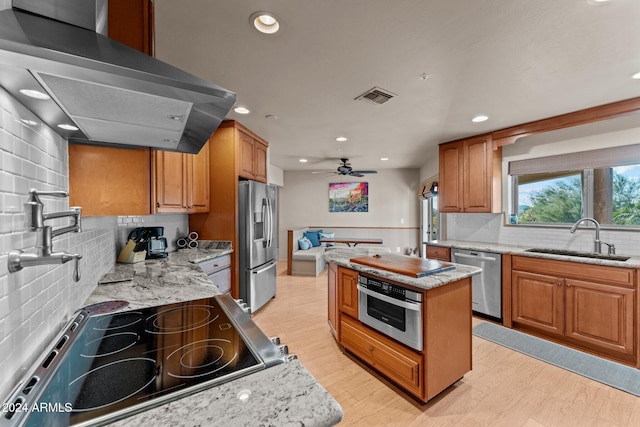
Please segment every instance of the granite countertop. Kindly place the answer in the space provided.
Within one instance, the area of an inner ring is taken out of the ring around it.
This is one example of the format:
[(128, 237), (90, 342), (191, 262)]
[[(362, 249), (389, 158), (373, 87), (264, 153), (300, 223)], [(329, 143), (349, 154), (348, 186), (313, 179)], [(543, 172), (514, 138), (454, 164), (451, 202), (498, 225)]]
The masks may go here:
[[(115, 422), (113, 426), (133, 426), (153, 424), (158, 426), (231, 425), (297, 426), (331, 426), (341, 422), (344, 413), (338, 403), (296, 359), (211, 388)], [(201, 243), (196, 249), (183, 249), (170, 253), (167, 258), (147, 260), (137, 264), (116, 264), (112, 270), (103, 277), (95, 290), (86, 301), (86, 305), (113, 300), (127, 300), (130, 304), (126, 309), (141, 308), (207, 297), (221, 293), (201, 270), (197, 263), (231, 253), (231, 247), (212, 247)], [(236, 397), (240, 390), (251, 390), (249, 401), (243, 402)]]
[(352, 258), (371, 255), (371, 251), (354, 248), (334, 248), (325, 251), (324, 256), (327, 261), (358, 271), (371, 274), (373, 275), (427, 290), (454, 282), (467, 277), (480, 273), (482, 269), (477, 267), (455, 264), (455, 269), (418, 278), (395, 273), (385, 270), (369, 267), (361, 264), (353, 263), (349, 261)]
[(631, 256), (627, 261), (611, 260), (605, 259), (542, 253), (530, 252), (526, 252), (526, 250), (538, 246), (524, 246), (506, 245), (483, 242), (478, 242), (451, 240), (437, 240), (426, 242), (427, 245), (454, 248), (500, 253), (504, 254), (509, 253), (524, 256), (582, 263), (609, 266), (631, 268), (640, 268), (640, 256)]

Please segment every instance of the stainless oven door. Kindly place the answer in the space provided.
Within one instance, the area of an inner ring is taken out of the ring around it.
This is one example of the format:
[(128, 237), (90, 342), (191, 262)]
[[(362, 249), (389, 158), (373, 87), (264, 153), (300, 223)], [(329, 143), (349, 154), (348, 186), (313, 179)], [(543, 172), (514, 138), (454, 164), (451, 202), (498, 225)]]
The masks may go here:
[(399, 300), (358, 285), (359, 297), (359, 320), (363, 323), (388, 336), (418, 351), (423, 350), (422, 327), (422, 303), (405, 300)]

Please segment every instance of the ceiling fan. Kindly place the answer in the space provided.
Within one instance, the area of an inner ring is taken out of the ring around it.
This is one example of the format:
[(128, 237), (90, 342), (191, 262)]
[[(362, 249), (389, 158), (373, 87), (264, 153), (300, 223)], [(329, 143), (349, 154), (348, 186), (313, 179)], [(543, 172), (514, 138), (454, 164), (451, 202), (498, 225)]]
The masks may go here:
[(375, 174), (378, 172), (375, 170), (353, 170), (349, 162), (349, 159), (345, 158), (341, 158), (340, 160), (343, 164), (340, 164), (335, 172), (311, 172), (314, 173), (331, 173), (339, 175), (348, 176), (362, 177), (366, 174)]

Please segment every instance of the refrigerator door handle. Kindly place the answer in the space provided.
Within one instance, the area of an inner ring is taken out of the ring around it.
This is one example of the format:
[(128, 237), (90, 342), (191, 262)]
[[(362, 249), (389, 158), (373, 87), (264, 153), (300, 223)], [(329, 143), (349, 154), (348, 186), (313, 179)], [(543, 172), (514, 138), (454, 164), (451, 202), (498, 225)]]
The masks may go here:
[(274, 267), (276, 263), (275, 259), (274, 261), (270, 262), (268, 265), (258, 270), (254, 270), (253, 269), (252, 274), (259, 274), (264, 272)]
[(273, 237), (273, 209), (270, 198), (267, 198), (268, 216), (269, 220), (268, 229), (268, 247), (272, 247)]

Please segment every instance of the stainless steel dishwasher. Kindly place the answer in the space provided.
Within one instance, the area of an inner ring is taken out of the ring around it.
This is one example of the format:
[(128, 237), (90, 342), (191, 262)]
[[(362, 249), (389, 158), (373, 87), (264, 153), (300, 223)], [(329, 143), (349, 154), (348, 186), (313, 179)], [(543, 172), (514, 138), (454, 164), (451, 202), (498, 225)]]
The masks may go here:
[(452, 262), (460, 264), (468, 265), (482, 268), (482, 273), (472, 276), (472, 300), (474, 313), (489, 317), (502, 322), (502, 298), (501, 253), (483, 252), (453, 248), (451, 258)]

